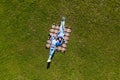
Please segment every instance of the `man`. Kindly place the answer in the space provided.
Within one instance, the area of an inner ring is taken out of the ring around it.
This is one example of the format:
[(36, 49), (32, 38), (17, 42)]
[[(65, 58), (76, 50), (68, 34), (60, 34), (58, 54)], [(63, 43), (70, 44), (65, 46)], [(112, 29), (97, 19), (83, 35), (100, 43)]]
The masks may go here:
[(47, 62), (51, 62), (51, 60), (53, 56), (56, 49), (56, 47), (60, 46), (64, 41), (64, 28), (65, 22), (65, 18), (63, 17), (61, 22), (60, 29), (60, 30), (57, 35), (57, 38), (56, 38), (52, 35), (51, 37), (49, 34), (49, 39), (51, 40), (50, 47), (50, 52), (49, 57)]

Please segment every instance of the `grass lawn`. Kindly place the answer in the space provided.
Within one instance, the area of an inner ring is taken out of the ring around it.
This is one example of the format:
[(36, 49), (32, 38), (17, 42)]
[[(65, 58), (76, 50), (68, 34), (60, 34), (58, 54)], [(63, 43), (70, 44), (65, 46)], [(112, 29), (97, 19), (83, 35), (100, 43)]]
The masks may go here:
[[(59, 0), (21, 0), (0, 0), (0, 80), (120, 80), (120, 0), (63, 0), (65, 1)], [(62, 15), (66, 17), (66, 24), (64, 25), (71, 27), (72, 31), (66, 53), (62, 54), (58, 52), (55, 55), (52, 61), (51, 65), (49, 69), (46, 68), (49, 51), (45, 49), (46, 39), (47, 41), (48, 32), (51, 27), (52, 23), (60, 24), (61, 19)]]

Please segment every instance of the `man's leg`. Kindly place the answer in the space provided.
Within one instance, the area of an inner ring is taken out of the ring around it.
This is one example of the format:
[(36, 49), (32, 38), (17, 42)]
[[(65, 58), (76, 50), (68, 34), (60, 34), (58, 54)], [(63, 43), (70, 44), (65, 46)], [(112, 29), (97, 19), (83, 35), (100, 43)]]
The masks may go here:
[(51, 62), (51, 60), (53, 56), (56, 49), (55, 50), (55, 46), (54, 48), (50, 48), (50, 50), (49, 57), (47, 62)]
[(64, 32), (64, 29), (65, 21), (61, 21), (60, 30), (60, 32)]
[(63, 39), (64, 35), (64, 28), (65, 22), (65, 18), (63, 17), (61, 22), (60, 29), (58, 33), (58, 37), (62, 37)]

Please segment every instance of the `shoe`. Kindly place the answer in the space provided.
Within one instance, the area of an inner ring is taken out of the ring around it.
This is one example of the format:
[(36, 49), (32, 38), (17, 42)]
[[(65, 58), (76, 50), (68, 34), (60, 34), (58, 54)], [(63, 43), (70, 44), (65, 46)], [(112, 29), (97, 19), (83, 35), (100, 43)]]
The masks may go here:
[(47, 62), (51, 62), (51, 60), (49, 58)]
[(62, 21), (65, 21), (65, 17), (62, 17)]

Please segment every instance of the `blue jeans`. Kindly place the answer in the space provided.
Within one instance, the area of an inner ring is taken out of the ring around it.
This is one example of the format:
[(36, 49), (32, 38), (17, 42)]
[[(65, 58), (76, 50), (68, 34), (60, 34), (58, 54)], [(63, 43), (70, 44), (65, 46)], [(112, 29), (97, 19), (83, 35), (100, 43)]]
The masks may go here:
[(57, 47), (50, 47), (49, 59), (51, 60), (55, 52), (56, 48)]
[(65, 21), (61, 21), (60, 29), (58, 33), (58, 38), (64, 38), (64, 27)]

